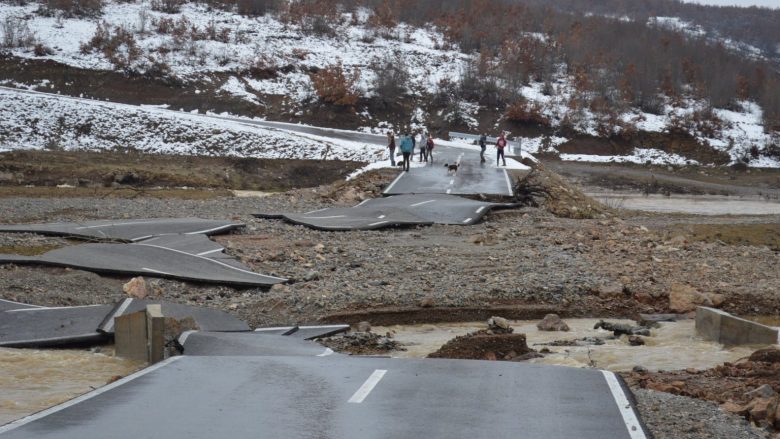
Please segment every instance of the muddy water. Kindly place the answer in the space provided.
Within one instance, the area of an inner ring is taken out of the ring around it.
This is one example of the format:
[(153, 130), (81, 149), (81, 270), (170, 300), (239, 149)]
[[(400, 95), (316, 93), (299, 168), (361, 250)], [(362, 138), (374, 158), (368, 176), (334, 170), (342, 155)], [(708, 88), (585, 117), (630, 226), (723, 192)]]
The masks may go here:
[(0, 348), (0, 425), (55, 405), (104, 385), (113, 377), (127, 375), (143, 367), (144, 363), (117, 358), (110, 355), (82, 350), (33, 350)]
[(613, 192), (588, 193), (588, 195), (610, 207), (623, 209), (655, 212), (684, 213), (703, 215), (771, 215), (780, 214), (780, 201), (769, 201), (756, 197), (745, 198), (722, 196), (683, 196), (677, 195), (667, 196), (655, 194), (644, 196), (633, 193), (629, 194), (624, 194)]
[[(716, 343), (706, 341), (696, 336), (693, 319), (671, 323), (662, 323), (660, 328), (651, 330), (652, 337), (645, 337), (646, 345), (635, 347), (628, 344), (626, 336), (615, 340), (607, 340), (602, 346), (584, 346), (548, 347), (552, 353), (528, 362), (536, 363), (582, 367), (592, 366), (613, 371), (627, 371), (640, 364), (650, 370), (672, 370), (690, 368), (705, 369), (750, 355), (757, 347), (740, 347), (726, 348)], [(483, 321), (472, 323), (434, 324), (407, 326), (375, 327), (372, 331), (382, 334), (390, 330), (396, 331), (395, 339), (404, 344), (408, 351), (392, 353), (395, 357), (423, 358), (454, 337), (487, 327)], [(534, 344), (591, 337), (608, 338), (612, 332), (592, 329), (598, 319), (566, 319), (567, 324), (572, 328), (569, 332), (546, 332), (537, 330), (535, 321), (512, 321), (515, 333), (526, 333), (529, 346), (537, 350), (545, 347)], [(635, 323), (628, 320), (608, 320), (612, 322)]]

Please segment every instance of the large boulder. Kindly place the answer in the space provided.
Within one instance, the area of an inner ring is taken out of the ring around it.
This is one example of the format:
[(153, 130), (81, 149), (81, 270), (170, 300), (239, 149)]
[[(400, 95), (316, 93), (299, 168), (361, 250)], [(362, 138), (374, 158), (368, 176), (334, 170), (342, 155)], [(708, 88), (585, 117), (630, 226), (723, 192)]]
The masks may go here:
[(570, 329), (568, 325), (556, 314), (547, 314), (542, 321), (537, 324), (537, 328), (542, 331), (569, 331)]
[(674, 282), (671, 286), (669, 293), (669, 309), (678, 313), (685, 313), (693, 311), (699, 306), (718, 307), (723, 303), (723, 297), (721, 294), (709, 293), (702, 293), (690, 286), (685, 284)]

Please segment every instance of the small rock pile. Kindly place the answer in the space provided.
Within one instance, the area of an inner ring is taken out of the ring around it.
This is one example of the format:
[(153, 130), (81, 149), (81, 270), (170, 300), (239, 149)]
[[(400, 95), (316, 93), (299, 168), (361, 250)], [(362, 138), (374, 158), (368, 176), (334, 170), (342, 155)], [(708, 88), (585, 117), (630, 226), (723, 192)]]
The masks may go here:
[(389, 333), (384, 336), (371, 332), (371, 325), (367, 322), (360, 322), (350, 332), (331, 337), (323, 338), (318, 340), (321, 344), (334, 350), (334, 351), (360, 355), (369, 355), (384, 354), (393, 351), (401, 351), (405, 350), (400, 343), (393, 339), (393, 334)]
[(721, 404), (721, 409), (744, 417), (758, 426), (780, 431), (780, 355), (780, 349), (770, 348), (756, 351), (748, 358), (735, 363), (727, 363), (708, 370), (687, 369), (683, 371), (663, 372), (650, 372), (639, 368), (624, 377), (631, 384), (642, 388), (712, 401)]
[(491, 317), (487, 322), (488, 328), (457, 337), (449, 341), (434, 353), (429, 354), (427, 358), (473, 359), (486, 360), (521, 361), (542, 356), (527, 346), (525, 334), (514, 334), (508, 320), (500, 317)]

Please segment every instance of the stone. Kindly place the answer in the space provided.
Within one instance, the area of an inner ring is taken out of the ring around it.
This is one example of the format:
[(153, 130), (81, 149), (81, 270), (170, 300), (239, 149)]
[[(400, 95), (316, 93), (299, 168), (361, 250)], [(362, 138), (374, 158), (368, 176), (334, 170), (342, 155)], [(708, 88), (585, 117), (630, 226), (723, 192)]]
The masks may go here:
[(745, 416), (749, 412), (749, 408), (745, 405), (738, 404), (732, 401), (727, 401), (720, 406), (721, 409), (727, 412), (735, 414), (741, 416)]
[(371, 326), (369, 322), (365, 321), (361, 321), (355, 327), (357, 332), (370, 332), (371, 330)]
[(624, 296), (624, 287), (621, 283), (617, 282), (613, 282), (600, 286), (598, 289), (598, 296), (602, 298), (616, 298)]
[(628, 337), (628, 341), (631, 346), (638, 346), (645, 345), (645, 342), (643, 338), (639, 336), (633, 335)]
[(432, 297), (428, 296), (428, 297), (423, 298), (420, 302), (419, 306), (423, 308), (430, 308), (435, 306), (435, 301)]
[(698, 305), (713, 307), (718, 307), (724, 303), (725, 298), (722, 294), (714, 293), (701, 293), (691, 286), (674, 282), (671, 287), (669, 294), (669, 309), (678, 313), (687, 313), (695, 310)]
[(752, 420), (755, 421), (761, 421), (767, 418), (768, 412), (771, 405), (772, 407), (777, 402), (770, 398), (758, 398), (752, 401), (749, 405), (750, 409), (749, 413)]
[(131, 279), (130, 281), (123, 285), (123, 290), (128, 296), (139, 299), (144, 299), (148, 296), (149, 292), (149, 288), (147, 283), (144, 278), (139, 276)]
[(697, 298), (701, 295), (696, 289), (688, 285), (675, 282), (672, 285), (669, 294), (669, 308), (673, 311), (679, 313), (686, 313), (695, 310)]
[(318, 280), (320, 279), (320, 273), (314, 270), (310, 270), (312, 271), (307, 272), (304, 277), (304, 281), (308, 282)]
[(757, 398), (770, 398), (776, 395), (776, 393), (770, 384), (765, 384), (751, 391), (745, 393), (745, 396), (750, 399)]
[(556, 314), (547, 314), (542, 321), (537, 324), (537, 328), (542, 331), (569, 331), (570, 329), (568, 325)]
[(643, 366), (639, 365), (637, 365), (632, 368), (632, 372), (636, 373), (643, 374), (648, 372), (648, 369)]
[(494, 326), (505, 330), (510, 329), (510, 325), (508, 320), (504, 318), (500, 317), (494, 317), (496, 316), (492, 317), (488, 320), (488, 326), (490, 327), (494, 327)]

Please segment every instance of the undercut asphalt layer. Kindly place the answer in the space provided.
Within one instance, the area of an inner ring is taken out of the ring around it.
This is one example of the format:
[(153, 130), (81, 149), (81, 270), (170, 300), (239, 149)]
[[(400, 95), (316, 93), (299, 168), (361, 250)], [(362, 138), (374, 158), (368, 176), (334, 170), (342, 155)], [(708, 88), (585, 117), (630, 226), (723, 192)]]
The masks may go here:
[(439, 224), (469, 225), (477, 223), (492, 209), (516, 207), (516, 204), (483, 202), (446, 194), (421, 194), (419, 195), (400, 195), (367, 200), (354, 207), (346, 208), (331, 208), (299, 214), (261, 214), (254, 215), (261, 218), (281, 218), (289, 222), (321, 230), (367, 230), (391, 227)]

